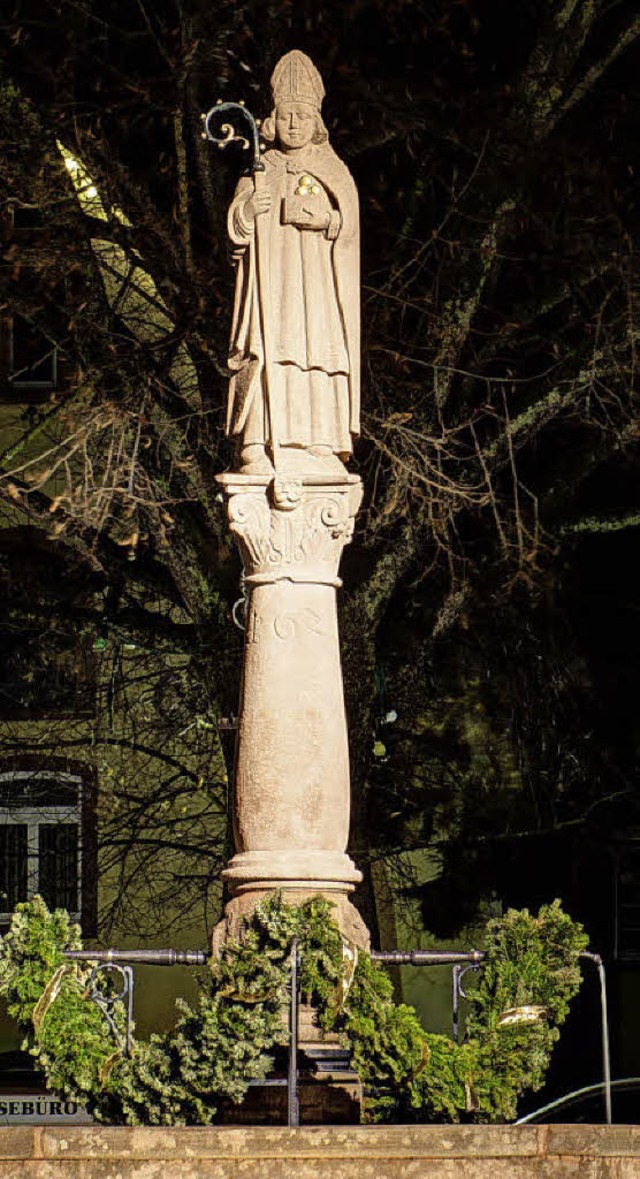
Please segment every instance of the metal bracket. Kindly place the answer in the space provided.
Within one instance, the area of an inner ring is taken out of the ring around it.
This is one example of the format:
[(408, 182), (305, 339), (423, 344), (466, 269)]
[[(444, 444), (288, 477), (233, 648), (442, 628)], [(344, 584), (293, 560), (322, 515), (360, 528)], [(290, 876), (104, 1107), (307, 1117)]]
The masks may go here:
[(462, 980), (465, 974), (469, 971), (477, 972), (480, 969), (481, 963), (472, 963), (468, 964), (455, 964), (452, 968), (452, 987), (453, 991), (452, 1004), (452, 1039), (458, 1044), (460, 1031), (459, 1022), (459, 1015), (460, 999), (467, 999), (468, 996), (462, 984)]
[[(246, 623), (248, 602), (245, 583), (245, 576), (243, 571), (240, 578), (240, 583), (241, 597), (233, 604), (231, 612), (232, 620), (235, 626), (244, 633), (246, 627)], [(240, 611), (242, 611), (242, 615), (240, 617)]]
[[(103, 1013), (107, 1020), (119, 1047), (124, 1049), (127, 1056), (132, 1056), (133, 1008), (134, 980), (133, 967), (120, 965), (115, 963), (102, 962), (94, 966), (89, 977), (89, 997)], [(109, 972), (118, 972), (122, 980), (121, 990), (114, 993), (103, 991), (99, 985), (100, 974), (109, 974)], [(117, 1004), (123, 1004), (125, 1012), (125, 1027), (124, 1040), (113, 1013)]]

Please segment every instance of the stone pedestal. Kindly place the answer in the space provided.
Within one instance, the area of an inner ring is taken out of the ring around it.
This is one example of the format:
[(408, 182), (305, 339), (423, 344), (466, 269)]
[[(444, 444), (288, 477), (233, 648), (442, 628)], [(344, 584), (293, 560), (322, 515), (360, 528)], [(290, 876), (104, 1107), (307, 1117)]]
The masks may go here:
[(238, 725), (234, 811), (235, 854), (223, 874), (231, 894), (216, 941), (236, 932), (239, 922), (265, 894), (278, 888), (293, 903), (321, 893), (336, 905), (336, 918), (346, 936), (360, 945), (369, 944), (368, 930), (347, 897), (362, 876), (346, 852), (349, 828), (350, 791), (348, 747), (337, 624), (336, 593), (342, 548), (351, 538), (362, 493), (360, 479), (348, 473), (275, 478), (270, 475), (227, 474), (217, 477), (226, 498), (230, 528), (238, 543), (244, 567), (247, 604), (243, 675)]

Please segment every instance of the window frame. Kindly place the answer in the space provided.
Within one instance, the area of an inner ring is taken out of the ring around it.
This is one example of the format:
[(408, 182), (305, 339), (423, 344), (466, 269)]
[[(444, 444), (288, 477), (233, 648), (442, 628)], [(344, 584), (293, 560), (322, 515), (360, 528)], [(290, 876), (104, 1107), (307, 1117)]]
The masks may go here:
[[(26, 405), (44, 403), (54, 394), (61, 391), (65, 383), (64, 366), (61, 362), (60, 347), (49, 340), (52, 366), (52, 379), (41, 380), (16, 377), (13, 372), (15, 354), (14, 335), (14, 326), (16, 319), (21, 319), (42, 335), (43, 340), (47, 339), (46, 333), (17, 311), (5, 310), (0, 317), (0, 405)], [(36, 220), (27, 224), (20, 224), (21, 216), (24, 212), (39, 215), (38, 206), (26, 206), (11, 204), (0, 215), (0, 229), (4, 239), (28, 247), (45, 226)]]
[[(44, 391), (48, 392), (57, 390), (59, 386), (59, 369), (58, 360), (59, 350), (58, 346), (50, 343), (50, 351), (48, 355), (50, 358), (52, 375), (50, 379), (36, 379), (26, 376), (22, 377), (20, 373), (28, 373), (32, 370), (24, 366), (16, 375), (14, 370), (15, 360), (15, 327), (16, 319), (20, 318), (29, 325), (29, 321), (17, 315), (12, 315), (9, 319), (8, 326), (6, 352), (8, 368), (7, 383), (11, 389), (15, 389), (19, 392), (33, 390), (37, 393)], [(41, 331), (43, 342), (47, 338)], [(44, 357), (35, 364), (42, 364)]]
[[(70, 913), (71, 918), (82, 925), (84, 936), (94, 936), (96, 921), (96, 873), (95, 790), (90, 766), (73, 767), (66, 763), (64, 769), (57, 769), (50, 762), (44, 767), (41, 761), (38, 766), (20, 765), (0, 765), (0, 785), (23, 780), (72, 784), (78, 792), (75, 803), (63, 802), (59, 805), (33, 806), (28, 805), (0, 806), (0, 823), (4, 826), (27, 826), (27, 900), (40, 891), (40, 863), (39, 830), (41, 826), (71, 824), (77, 826), (77, 857), (76, 870), (77, 908)], [(13, 914), (9, 911), (0, 910), (0, 926), (7, 927)]]
[[(7, 405), (36, 404), (47, 401), (54, 394), (60, 391), (62, 386), (60, 366), (59, 349), (57, 345), (51, 345), (52, 379), (40, 380), (31, 379), (27, 376), (13, 375), (14, 359), (14, 324), (17, 314), (4, 314), (0, 319), (0, 403)], [(30, 370), (23, 369), (19, 372), (26, 372)]]

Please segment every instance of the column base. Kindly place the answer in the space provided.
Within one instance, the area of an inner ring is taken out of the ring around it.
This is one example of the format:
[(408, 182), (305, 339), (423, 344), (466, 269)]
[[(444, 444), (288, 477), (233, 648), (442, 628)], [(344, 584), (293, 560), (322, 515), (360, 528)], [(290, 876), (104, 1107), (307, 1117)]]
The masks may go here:
[(280, 892), (286, 904), (300, 905), (311, 898), (321, 896), (332, 905), (332, 916), (344, 937), (359, 947), (369, 950), (370, 946), (370, 934), (359, 912), (347, 897), (353, 886), (324, 880), (276, 880), (247, 883), (238, 887), (225, 907), (224, 914), (213, 931), (212, 940), (212, 953), (217, 956), (228, 939), (237, 940), (241, 939), (243, 922), (250, 917), (257, 904), (275, 891)]
[(352, 891), (354, 886), (362, 881), (362, 875), (348, 855), (343, 852), (324, 850), (263, 850), (237, 853), (229, 862), (221, 877), (235, 892), (246, 886), (258, 885), (272, 889), (298, 884), (302, 887), (312, 887), (320, 891)]

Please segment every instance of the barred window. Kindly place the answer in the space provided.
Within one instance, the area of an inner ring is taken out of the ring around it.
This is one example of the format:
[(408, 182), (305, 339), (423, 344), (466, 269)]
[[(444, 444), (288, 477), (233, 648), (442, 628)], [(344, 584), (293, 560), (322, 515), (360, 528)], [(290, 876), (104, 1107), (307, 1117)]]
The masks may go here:
[(58, 383), (58, 352), (48, 339), (34, 326), (20, 316), (13, 316), (7, 325), (8, 351), (8, 379), (10, 386), (16, 389), (38, 389), (51, 390), (56, 388)]
[[(46, 326), (40, 327), (30, 319), (27, 307), (26, 314), (4, 314), (0, 319), (0, 401), (17, 404), (42, 402), (48, 399), (52, 391), (61, 387), (59, 350), (47, 334)], [(0, 229), (3, 237), (21, 250), (21, 260), (33, 278), (29, 262), (30, 251), (36, 246), (36, 253), (43, 234), (47, 232), (41, 209), (35, 206), (16, 205), (3, 208), (0, 212)]]
[(37, 327), (18, 315), (10, 316), (0, 317), (0, 402), (21, 404), (46, 401), (54, 390), (60, 387), (58, 350)]
[(0, 773), (0, 921), (7, 921), (16, 905), (39, 892), (50, 908), (65, 907), (75, 919), (79, 921), (82, 907), (82, 823), (83, 781), (78, 775), (51, 770), (13, 770)]

